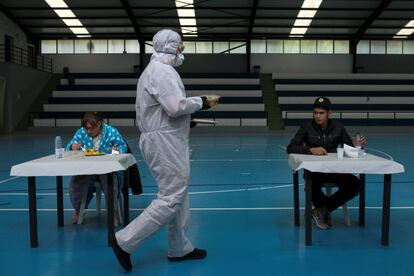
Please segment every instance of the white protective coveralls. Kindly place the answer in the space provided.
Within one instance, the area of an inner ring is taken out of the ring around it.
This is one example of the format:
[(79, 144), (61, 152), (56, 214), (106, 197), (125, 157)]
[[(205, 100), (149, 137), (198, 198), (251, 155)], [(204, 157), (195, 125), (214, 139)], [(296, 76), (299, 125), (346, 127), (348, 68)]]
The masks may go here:
[(131, 254), (148, 237), (163, 226), (168, 224), (169, 251), (168, 257), (181, 257), (193, 251), (194, 247), (192, 243), (186, 236), (186, 227), (189, 216), (188, 187), (190, 171), (188, 138), (189, 140), (190, 114), (202, 108), (203, 103), (200, 97), (186, 97), (184, 86), (179, 75), (173, 67), (181, 64), (177, 52), (181, 39), (178, 33), (170, 30), (161, 30), (153, 38), (153, 45), (155, 52), (152, 56), (150, 62), (140, 77), (137, 87), (136, 108), (137, 123), (141, 132), (139, 145), (144, 159), (151, 171), (157, 183), (159, 191), (157, 196), (143, 212), (122, 230), (116, 233), (117, 242), (122, 249)]

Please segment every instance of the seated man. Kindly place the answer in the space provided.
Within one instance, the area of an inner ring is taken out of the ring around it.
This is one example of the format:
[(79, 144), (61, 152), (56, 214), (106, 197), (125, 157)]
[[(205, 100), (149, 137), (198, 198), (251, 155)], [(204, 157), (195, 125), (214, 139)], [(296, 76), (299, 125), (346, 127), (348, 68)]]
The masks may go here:
[[(350, 145), (354, 144), (344, 127), (340, 122), (330, 119), (331, 111), (331, 103), (329, 99), (324, 97), (318, 97), (315, 101), (313, 107), (313, 120), (307, 122), (302, 125), (288, 146), (287, 149), (288, 154), (293, 153), (302, 154), (325, 155), (329, 152), (336, 152), (336, 148), (340, 145), (346, 144)], [(318, 227), (322, 229), (327, 229), (332, 225), (331, 218), (331, 212), (351, 199), (358, 195), (361, 184), (359, 179), (352, 174), (326, 173), (312, 173), (312, 201), (315, 208), (312, 211), (312, 217)], [(322, 190), (323, 183), (335, 183), (338, 187), (338, 191), (330, 196), (325, 195)], [(364, 145), (366, 140), (362, 135), (360, 144)]]
[[(78, 129), (71, 141), (67, 144), (66, 149), (67, 151), (71, 150), (92, 149), (108, 154), (115, 150), (119, 151), (121, 153), (126, 153), (128, 147), (117, 129), (104, 123), (99, 113), (95, 112), (86, 112), (81, 122), (82, 128)], [(78, 175), (71, 178), (69, 189), (69, 194), (72, 205), (75, 210), (72, 219), (72, 223), (76, 224), (78, 220), (82, 198), (88, 191), (91, 185), (95, 179), (99, 179), (102, 185), (105, 195), (107, 190), (107, 175)], [(118, 178), (116, 173), (112, 173), (114, 188), (114, 195), (118, 195)], [(114, 196), (114, 210), (117, 211), (117, 196)], [(118, 219), (115, 215), (115, 225), (118, 225)]]

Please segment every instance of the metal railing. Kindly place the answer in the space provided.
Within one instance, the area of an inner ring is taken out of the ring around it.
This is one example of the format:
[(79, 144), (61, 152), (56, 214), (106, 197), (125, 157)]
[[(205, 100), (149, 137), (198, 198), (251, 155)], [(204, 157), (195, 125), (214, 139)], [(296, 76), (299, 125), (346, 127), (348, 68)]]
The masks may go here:
[(35, 53), (31, 53), (27, 50), (22, 48), (16, 47), (8, 47), (4, 44), (0, 44), (0, 62), (9, 62), (23, 66), (33, 68), (42, 71), (51, 73), (53, 70), (53, 63), (52, 59)]

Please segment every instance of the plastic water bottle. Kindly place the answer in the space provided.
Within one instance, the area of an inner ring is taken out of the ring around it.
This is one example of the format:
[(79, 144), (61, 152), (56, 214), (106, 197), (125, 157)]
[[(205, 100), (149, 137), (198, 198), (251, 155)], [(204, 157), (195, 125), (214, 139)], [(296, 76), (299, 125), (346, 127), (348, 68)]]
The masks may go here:
[(360, 150), (361, 150), (361, 136), (360, 132), (356, 132), (354, 138), (355, 148), (356, 148)]
[(56, 159), (61, 159), (63, 156), (62, 139), (61, 136), (56, 136), (55, 141), (55, 155)]
[(338, 144), (337, 151), (337, 155), (338, 159), (342, 159), (344, 156), (344, 150), (341, 144)]

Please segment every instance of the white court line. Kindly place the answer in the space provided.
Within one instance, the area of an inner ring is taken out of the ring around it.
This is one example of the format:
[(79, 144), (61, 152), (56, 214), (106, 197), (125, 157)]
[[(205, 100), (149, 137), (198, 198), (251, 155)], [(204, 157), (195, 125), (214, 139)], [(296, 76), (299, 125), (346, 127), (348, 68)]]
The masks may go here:
[[(289, 187), (294, 186), (291, 184), (287, 184), (289, 185), (282, 185), (263, 187), (251, 188), (233, 189), (225, 190), (207, 191), (193, 192), (189, 192), (190, 195), (205, 194), (226, 193), (239, 192), (256, 191), (274, 189)], [(26, 196), (29, 194), (27, 193), (0, 193), (0, 196)], [(36, 193), (36, 196), (56, 196), (56, 193)], [(144, 194), (140, 194), (140, 196), (154, 196), (158, 194), (156, 193), (142, 193)], [(68, 195), (68, 193), (64, 193), (64, 195)], [(299, 184), (300, 187), (304, 184)], [(133, 196), (131, 193), (128, 195)]]
[[(0, 193), (0, 196), (28, 196), (28, 193)], [(36, 196), (55, 196), (58, 194), (54, 193), (36, 193)], [(70, 194), (68, 193), (64, 193), (62, 194), (66, 196)], [(132, 195), (131, 193), (130, 195)]]
[(0, 181), (0, 184), (10, 181), (21, 177), (17, 176), (15, 177), (13, 177)]
[[(294, 185), (290, 184), (288, 185), (282, 185), (266, 187), (250, 188), (239, 189), (225, 190), (209, 191), (193, 192), (189, 192), (190, 195), (203, 194), (225, 193), (236, 192), (258, 191), (261, 190), (277, 189), (280, 188), (291, 187)], [(304, 184), (299, 184), (302, 185)]]
[[(190, 208), (191, 211), (267, 211), (288, 210), (293, 210), (293, 207), (235, 207), (209, 207), (201, 208), (194, 207), (196, 208)], [(396, 206), (390, 208), (393, 210), (414, 210), (414, 206)], [(0, 212), (10, 211), (14, 211), (19, 212), (19, 211), (26, 212), (30, 210), (26, 208), (6, 209), (0, 208)], [(58, 209), (48, 208), (38, 208), (37, 211), (42, 212), (56, 212)], [(384, 208), (381, 206), (366, 206), (365, 209), (374, 210), (381, 210)], [(130, 211), (141, 211), (145, 210), (145, 208), (130, 208)], [(86, 212), (96, 212), (96, 210), (87, 209)], [(353, 209), (359, 209), (358, 205), (353, 207), (347, 207)], [(75, 209), (62, 209), (65, 211), (72, 211)], [(304, 210), (304, 207), (300, 207), (301, 210)], [(106, 211), (106, 208), (101, 210)]]
[(381, 153), (387, 156), (390, 160), (394, 161), (393, 157), (385, 152), (372, 148), (364, 148), (366, 149), (370, 149), (368, 150), (373, 151)]

